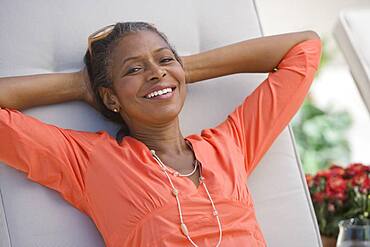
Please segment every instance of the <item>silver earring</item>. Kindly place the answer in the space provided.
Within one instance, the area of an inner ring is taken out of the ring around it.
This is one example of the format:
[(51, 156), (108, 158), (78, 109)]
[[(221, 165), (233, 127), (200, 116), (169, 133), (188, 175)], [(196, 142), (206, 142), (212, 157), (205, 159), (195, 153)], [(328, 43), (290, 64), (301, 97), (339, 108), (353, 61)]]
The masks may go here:
[(116, 108), (113, 109), (114, 112), (118, 112), (119, 110)]

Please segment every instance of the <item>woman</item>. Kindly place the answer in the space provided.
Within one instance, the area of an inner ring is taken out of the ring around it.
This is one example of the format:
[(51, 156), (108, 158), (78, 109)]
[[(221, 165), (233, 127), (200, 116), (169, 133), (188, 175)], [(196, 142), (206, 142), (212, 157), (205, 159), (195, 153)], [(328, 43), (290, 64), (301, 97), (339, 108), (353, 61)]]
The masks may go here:
[[(251, 196), (244, 182), (278, 135), (288, 123), (298, 109), (309, 89), (319, 62), (321, 47), (319, 37), (312, 31), (293, 33), (248, 40), (191, 56), (179, 57), (164, 35), (151, 25), (140, 22), (129, 22), (106, 27), (90, 36), (85, 57), (86, 69), (75, 73), (2, 78), (0, 82), (0, 124), (0, 160), (15, 168), (26, 172), (30, 179), (60, 192), (63, 198), (92, 218), (108, 246), (266, 246), (264, 238), (256, 220)], [(226, 120), (215, 127), (184, 138), (180, 130), (178, 117), (186, 96), (186, 84), (230, 74), (251, 72), (270, 72), (268, 78), (230, 114)], [(75, 99), (84, 100), (102, 112), (106, 117), (121, 124), (122, 128), (116, 140), (103, 131), (93, 133), (64, 129), (42, 123), (15, 110), (27, 108), (36, 105), (56, 103)]]

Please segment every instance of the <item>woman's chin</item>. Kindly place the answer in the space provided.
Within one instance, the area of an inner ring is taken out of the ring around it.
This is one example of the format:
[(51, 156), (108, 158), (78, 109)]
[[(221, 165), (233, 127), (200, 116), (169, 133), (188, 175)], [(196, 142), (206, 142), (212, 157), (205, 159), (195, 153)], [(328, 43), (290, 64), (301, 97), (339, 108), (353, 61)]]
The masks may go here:
[(158, 108), (147, 115), (147, 121), (156, 124), (164, 124), (173, 121), (177, 119), (181, 110), (176, 107), (177, 108), (160, 107), (162, 108)]

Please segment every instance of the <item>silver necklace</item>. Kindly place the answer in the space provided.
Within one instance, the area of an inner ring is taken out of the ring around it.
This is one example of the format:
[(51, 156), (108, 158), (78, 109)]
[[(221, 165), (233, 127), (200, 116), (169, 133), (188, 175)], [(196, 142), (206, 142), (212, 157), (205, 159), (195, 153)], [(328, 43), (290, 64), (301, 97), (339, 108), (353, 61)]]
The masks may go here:
[[(154, 150), (150, 150), (150, 151), (157, 163), (161, 169), (165, 174), (172, 188), (172, 193), (176, 200), (178, 208), (180, 222), (180, 226), (181, 230), (184, 235), (194, 247), (198, 247), (198, 246), (191, 238), (187, 227), (184, 221), (183, 216), (182, 210), (179, 198), (179, 192), (174, 185), (172, 181), (172, 180), (168, 174), (169, 169), (167, 168), (156, 154)], [(208, 190), (205, 182), (205, 178), (200, 173), (199, 182), (201, 183), (204, 188), (207, 194), (212, 206), (213, 210), (212, 214), (216, 217), (218, 225), (219, 231), (219, 238), (218, 242), (215, 247), (217, 247), (220, 245), (222, 238), (222, 228), (220, 219), (217, 210), (210, 194)], [(198, 166), (198, 162), (196, 160), (195, 162), (195, 166), (194, 170), (190, 173), (188, 174), (194, 174)], [(182, 176), (191, 176), (187, 174), (186, 175), (180, 175)], [(175, 172), (173, 174), (175, 177)]]

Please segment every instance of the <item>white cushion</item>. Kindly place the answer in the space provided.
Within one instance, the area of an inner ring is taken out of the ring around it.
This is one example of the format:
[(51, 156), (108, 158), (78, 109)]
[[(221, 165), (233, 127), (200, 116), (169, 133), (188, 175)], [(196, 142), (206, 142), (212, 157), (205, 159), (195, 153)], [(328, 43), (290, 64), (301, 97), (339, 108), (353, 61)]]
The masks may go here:
[(334, 35), (347, 61), (356, 84), (369, 112), (370, 112), (370, 35), (369, 31), (370, 15), (370, 8), (363, 8), (361, 9), (353, 9), (343, 10), (340, 14), (339, 19), (334, 29)]
[[(2, 0), (0, 11), (0, 76), (4, 76), (74, 70), (81, 68), (83, 55), (86, 49), (87, 36), (98, 28), (118, 21), (141, 20), (153, 23), (168, 36), (181, 55), (194, 53), (254, 37), (262, 36), (254, 0), (240, 0), (228, 1), (224, 0), (150, 1), (138, 0), (134, 1), (116, 0), (105, 1), (91, 0), (82, 0), (78, 1), (66, 0), (42, 1)], [(76, 247), (93, 247), (104, 246), (100, 236), (91, 220), (62, 200), (57, 193), (27, 180), (26, 175), (0, 164), (0, 187), (2, 200), (0, 206), (0, 246), (5, 247), (51, 246)], [(255, 202), (257, 217), (269, 246), (321, 246), (317, 226), (301, 168), (296, 155), (292, 133), (286, 128), (266, 155), (250, 179), (250, 186)], [(181, 116), (181, 126), (184, 135), (197, 132), (204, 128), (214, 126), (225, 118), (266, 76), (251, 74), (230, 76), (203, 82), (190, 86), (187, 100)], [(118, 127), (104, 119), (92, 109), (79, 101), (34, 108), (24, 112), (42, 120), (62, 127), (93, 131), (104, 129), (114, 135)]]

